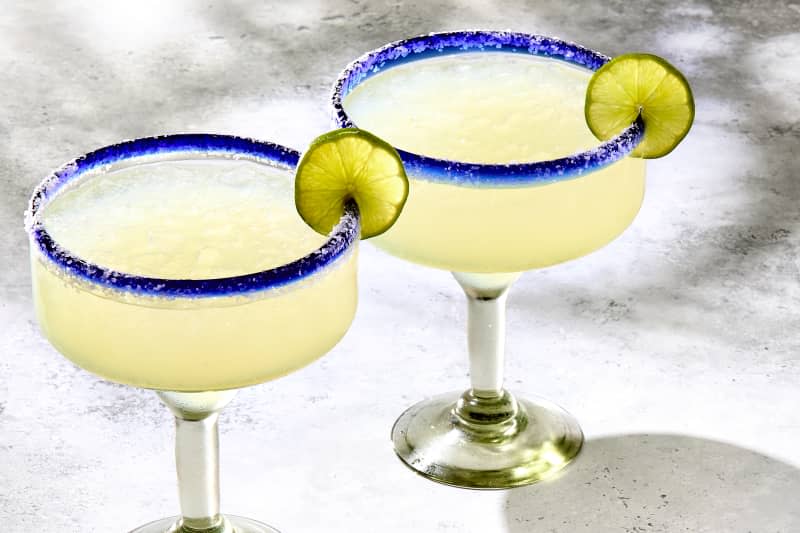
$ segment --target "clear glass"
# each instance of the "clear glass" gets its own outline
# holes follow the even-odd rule
[[[584,441],[581,429],[572,415],[547,400],[531,397],[517,398],[503,387],[506,300],[511,286],[524,270],[544,267],[580,257],[607,244],[627,228],[640,208],[644,191],[644,161],[625,157],[642,138],[639,120],[615,138],[582,152],[558,159],[505,164],[450,161],[398,148],[410,178],[410,193],[402,215],[390,230],[373,241],[375,245],[404,260],[451,271],[466,294],[468,309],[468,342],[471,388],[422,401],[403,413],[393,427],[392,438],[397,455],[412,470],[439,483],[473,489],[502,489],[533,483],[554,476],[578,454]],[[453,56],[468,53],[501,62],[532,54],[540,65],[560,61],[572,64],[585,79],[609,58],[578,45],[546,37],[508,32],[465,31],[426,35],[392,43],[354,60],[341,75],[333,90],[334,117],[338,126],[362,126],[392,143],[394,133],[401,137],[420,139],[420,108],[410,113],[408,130],[398,129],[406,117],[386,118],[406,104],[396,101],[422,81],[394,77],[385,94],[378,84],[360,86],[396,67],[404,66],[406,72],[431,72]],[[492,133],[493,114],[479,116],[465,104],[458,128],[463,128],[466,115],[482,124],[479,134]],[[463,97],[450,98],[445,90],[435,89],[420,101],[442,102],[442,108]],[[435,130],[437,142],[443,143],[463,133]],[[430,111],[438,127],[448,121],[435,110]],[[502,106],[510,99],[489,95]],[[524,141],[524,130],[515,134]]]
[[[159,391],[158,396],[174,415],[176,423],[176,459],[181,515],[156,521],[135,529],[130,533],[280,533],[275,529],[263,523],[241,517],[221,514],[219,506],[218,421],[219,413],[234,396],[235,391],[187,393]]]
[[[426,477],[442,483],[466,488],[497,489],[526,485],[550,477],[571,461],[580,450],[583,440],[581,429],[574,418],[555,404],[539,398],[517,399],[503,387],[506,301],[511,284],[519,277],[518,273],[490,274],[453,273],[466,294],[468,305],[468,347],[470,367],[471,388],[463,393],[455,392],[418,403],[403,413],[396,422],[392,430],[395,451],[407,466]]]
[[[264,164],[265,177],[291,181],[299,153],[276,145],[226,136],[180,135],[131,141],[92,152],[55,172],[36,189],[26,218],[31,241],[31,263],[36,314],[44,335],[66,358],[103,377],[128,385],[152,389],[175,416],[177,472],[181,515],[162,519],[132,530],[136,533],[278,533],[274,528],[247,518],[220,514],[217,417],[239,388],[273,379],[308,364],[331,349],[347,331],[355,313],[357,293],[356,275],[359,226],[357,209],[350,203],[341,221],[321,247],[286,264],[266,271],[227,278],[201,279],[152,279],[110,270],[88,262],[55,243],[42,219],[49,203],[66,189],[115,170],[171,161],[194,162],[205,172],[215,164]],[[309,338],[305,324],[314,319],[318,335]],[[67,209],[82,209],[78,203]]]

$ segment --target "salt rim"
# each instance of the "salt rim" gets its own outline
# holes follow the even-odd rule
[[[334,121],[337,127],[357,127],[344,110],[342,101],[358,84],[386,68],[432,57],[469,52],[507,52],[529,54],[556,59],[594,71],[609,61],[610,57],[577,44],[550,37],[507,31],[479,30],[464,30],[451,32],[432,33],[392,42],[366,53],[349,64],[342,72],[333,87],[331,101]],[[542,161],[506,164],[481,164],[439,159],[397,149],[408,174],[421,180],[470,186],[514,186],[535,185],[576,178],[609,165],[626,156],[638,145],[644,134],[644,124],[640,117],[617,136],[589,150],[561,158]]]
[[[88,262],[60,246],[45,229],[39,214],[50,198],[65,185],[90,171],[123,161],[141,159],[145,162],[152,162],[152,156],[185,156],[189,158],[220,158],[248,160],[287,170],[294,170],[300,157],[299,152],[277,144],[236,136],[212,134],[174,134],[125,141],[95,150],[68,163],[49,175],[35,188],[25,215],[25,225],[33,244],[37,245],[40,252],[58,268],[72,275],[113,290],[137,295],[176,298],[206,298],[247,294],[276,288],[300,281],[326,268],[348,253],[360,239],[360,217],[355,204],[348,204],[339,222],[322,246],[297,260],[265,271],[231,277],[203,279],[165,279],[139,276],[113,270]]]

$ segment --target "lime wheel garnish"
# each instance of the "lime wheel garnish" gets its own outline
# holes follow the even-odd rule
[[[630,155],[645,158],[659,158],[671,152],[688,133],[694,118],[694,101],[691,89],[686,79],[677,69],[662,58],[651,54],[632,53],[615,57],[595,72],[588,85],[585,103],[585,118],[590,129],[599,140],[607,140],[613,138],[635,121],[640,114],[644,125],[644,137]]]
[[[360,213],[361,239],[369,238],[383,233],[392,226],[400,214],[408,195],[409,185],[402,162],[396,150],[386,142],[369,132],[355,128],[346,128],[328,132],[315,139],[302,157],[297,168],[295,184],[295,200],[298,213],[308,225],[318,232],[327,235],[339,221],[349,200],[355,202]]]

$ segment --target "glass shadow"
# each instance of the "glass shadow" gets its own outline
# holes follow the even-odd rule
[[[800,492],[800,468],[751,450],[723,442],[681,435],[663,434],[635,434],[597,438],[587,442],[582,453],[560,476],[548,482],[509,491],[504,505],[507,533],[528,533],[532,531],[559,533],[591,532],[595,533],[722,532],[785,533],[800,531],[800,507],[797,497]]]

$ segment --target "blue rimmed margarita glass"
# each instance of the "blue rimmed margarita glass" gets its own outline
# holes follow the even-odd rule
[[[568,464],[579,453],[584,437],[574,418],[551,402],[536,398],[515,399],[503,386],[505,303],[509,288],[523,271],[544,267],[580,257],[607,244],[627,228],[640,208],[644,191],[645,161],[627,157],[644,135],[641,121],[628,125],[617,137],[601,143],[592,139],[583,119],[582,100],[590,75],[610,58],[578,45],[553,38],[512,32],[462,31],[426,35],[391,43],[355,59],[341,74],[334,87],[332,101],[336,126],[356,126],[372,131],[397,147],[410,179],[410,193],[402,215],[389,231],[372,242],[401,259],[451,271],[467,295],[471,389],[426,400],[409,408],[396,422],[391,433],[396,452],[408,467],[433,480],[461,487],[496,489],[523,485],[547,478]],[[549,113],[551,122],[567,118],[588,137],[588,150],[545,156],[542,160],[504,159],[499,155],[508,143],[527,143],[528,128],[548,128],[548,124],[524,122],[527,113]],[[575,106],[560,108],[564,94],[553,88],[550,69],[571,80]],[[476,162],[442,159],[457,141],[483,154]],[[481,62],[486,70],[472,81],[461,76]],[[524,82],[512,82],[515,69],[526,69],[536,64]],[[478,97],[492,103],[476,112]],[[475,93],[478,79],[486,79],[479,97]],[[552,354],[547,359],[557,365],[558,355]],[[536,141],[525,149],[537,153]],[[473,154],[459,147],[464,159]],[[511,135],[499,133],[502,128],[510,129]],[[545,104],[544,91],[552,93]],[[475,137],[462,133],[466,127]]]
[[[27,214],[34,298],[38,322],[50,342],[66,357],[86,369],[116,382],[154,390],[176,417],[176,458],[182,516],[160,520],[133,530],[138,533],[192,532],[219,533],[276,532],[270,527],[249,519],[219,514],[217,413],[231,400],[237,388],[264,382],[302,367],[329,351],[347,331],[357,306],[356,270],[359,221],[357,209],[349,207],[329,237],[316,236],[309,250],[266,270],[213,278],[191,275],[161,279],[93,263],[81,255],[81,230],[67,248],[53,213],[71,220],[91,219],[89,209],[100,210],[100,221],[105,220],[106,203],[114,199],[115,209],[130,210],[139,225],[118,227],[130,242],[151,239],[165,219],[153,220],[140,203],[153,175],[166,172],[160,183],[189,182],[185,189],[205,197],[205,207],[223,197],[235,199],[209,220],[205,211],[198,213],[197,224],[212,220],[225,224],[209,224],[208,232],[222,231],[230,218],[230,240],[235,241],[248,230],[224,210],[241,204],[238,199],[254,190],[289,190],[280,199],[288,205],[252,205],[252,212],[265,218],[280,210],[295,217],[292,184],[299,153],[278,145],[231,136],[188,134],[139,139],[103,148],[79,158],[51,174],[35,190]],[[214,256],[215,251],[200,247],[197,262]],[[280,231],[288,226],[285,217],[272,226]],[[159,261],[170,262],[173,249],[167,249]],[[178,216],[162,209],[158,217]],[[168,202],[163,196],[150,195],[157,202]],[[176,203],[186,196],[173,193]],[[136,214],[145,212],[144,223]]]

